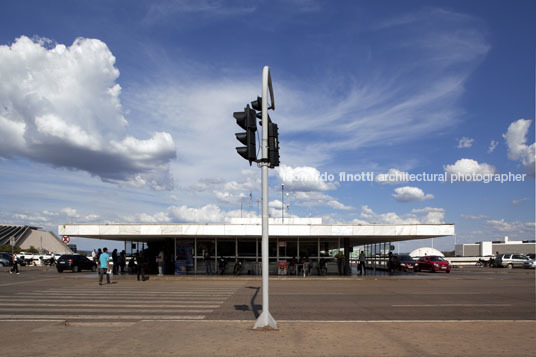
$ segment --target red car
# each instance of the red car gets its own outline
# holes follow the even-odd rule
[[[420,271],[427,270],[431,272],[444,271],[449,274],[451,270],[451,265],[443,257],[439,256],[425,256],[420,258],[417,262],[419,267],[415,269]]]

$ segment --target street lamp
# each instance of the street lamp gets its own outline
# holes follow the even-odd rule
[[[281,185],[282,193],[282,224],[284,224],[284,184]]]

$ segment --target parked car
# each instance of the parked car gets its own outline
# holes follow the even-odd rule
[[[529,259],[536,260],[536,254],[534,253],[528,253],[530,254],[526,254],[526,255]]]
[[[443,271],[450,274],[451,268],[450,263],[440,256],[425,256],[420,258],[419,258],[417,262],[418,266],[416,271],[420,271],[425,270],[432,272]]]
[[[405,254],[400,254],[402,255],[396,255],[394,256],[394,260],[395,264],[394,269],[397,270],[408,272],[409,271],[415,271],[415,270],[418,266],[418,264],[416,260],[409,255]]]
[[[84,256],[80,255],[62,255],[58,260],[56,265],[57,271],[61,273],[65,270],[71,270],[75,273],[84,270],[90,270],[94,272],[97,270],[97,266],[96,262],[90,260]]]
[[[505,267],[509,269],[511,269],[515,267],[523,267],[524,262],[530,259],[526,256],[521,254],[502,254],[502,255],[497,258],[499,259],[496,259],[496,265],[499,267]]]
[[[2,252],[0,252],[0,266],[8,266],[12,265],[12,258],[11,254]]]
[[[526,268],[531,269],[529,268],[535,269],[536,267],[536,260],[532,259],[529,259],[523,263],[523,268]]]

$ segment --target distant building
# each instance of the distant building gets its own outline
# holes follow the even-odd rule
[[[418,258],[424,256],[439,256],[444,257],[444,254],[438,250],[434,248],[428,247],[421,247],[423,248],[418,248],[412,251],[409,255],[414,258]]]
[[[535,253],[536,249],[536,244],[535,240],[521,241],[513,241],[509,240],[508,236],[505,236],[504,241],[493,241],[479,242],[471,244],[457,244],[455,247],[455,255],[460,257],[479,256],[485,256],[494,255],[498,252],[500,254],[517,253],[524,254]]]
[[[54,233],[47,231],[41,231],[39,227],[20,225],[12,225],[0,224],[0,245],[10,245],[10,238],[14,237],[15,245],[20,247],[23,250],[27,250],[32,246],[42,252],[52,252],[58,254],[71,254],[74,252],[60,240]]]

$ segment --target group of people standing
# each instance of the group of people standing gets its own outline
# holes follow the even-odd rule
[[[118,275],[119,273],[124,274],[126,265],[126,254],[125,249],[118,254],[118,250],[114,249],[111,255],[113,264],[111,268],[110,273],[114,275]],[[107,248],[101,250],[100,247],[97,251],[93,250],[91,255],[93,260],[99,265],[100,257],[105,249],[107,252]],[[110,254],[108,253],[108,259],[110,258]]]
[[[111,256],[111,265],[110,262],[110,255],[107,248],[105,246],[101,251],[100,247],[97,251],[92,250],[92,259],[96,262],[98,269],[99,281],[99,285],[102,285],[104,275],[106,275],[107,284],[111,283],[110,275],[125,274],[126,260],[126,254],[125,249],[118,254],[117,249],[113,249]],[[137,280],[141,280],[143,281],[148,280],[145,275],[145,254],[142,252],[138,252],[129,263],[129,267],[133,269],[137,274]]]
[[[338,271],[339,275],[347,275],[349,270],[349,266],[347,265],[346,258],[343,252],[341,251],[334,257],[337,259],[337,263]],[[366,268],[365,270],[366,262],[366,256],[363,250],[361,250],[358,259],[358,271],[359,275],[363,276],[366,275]]]

